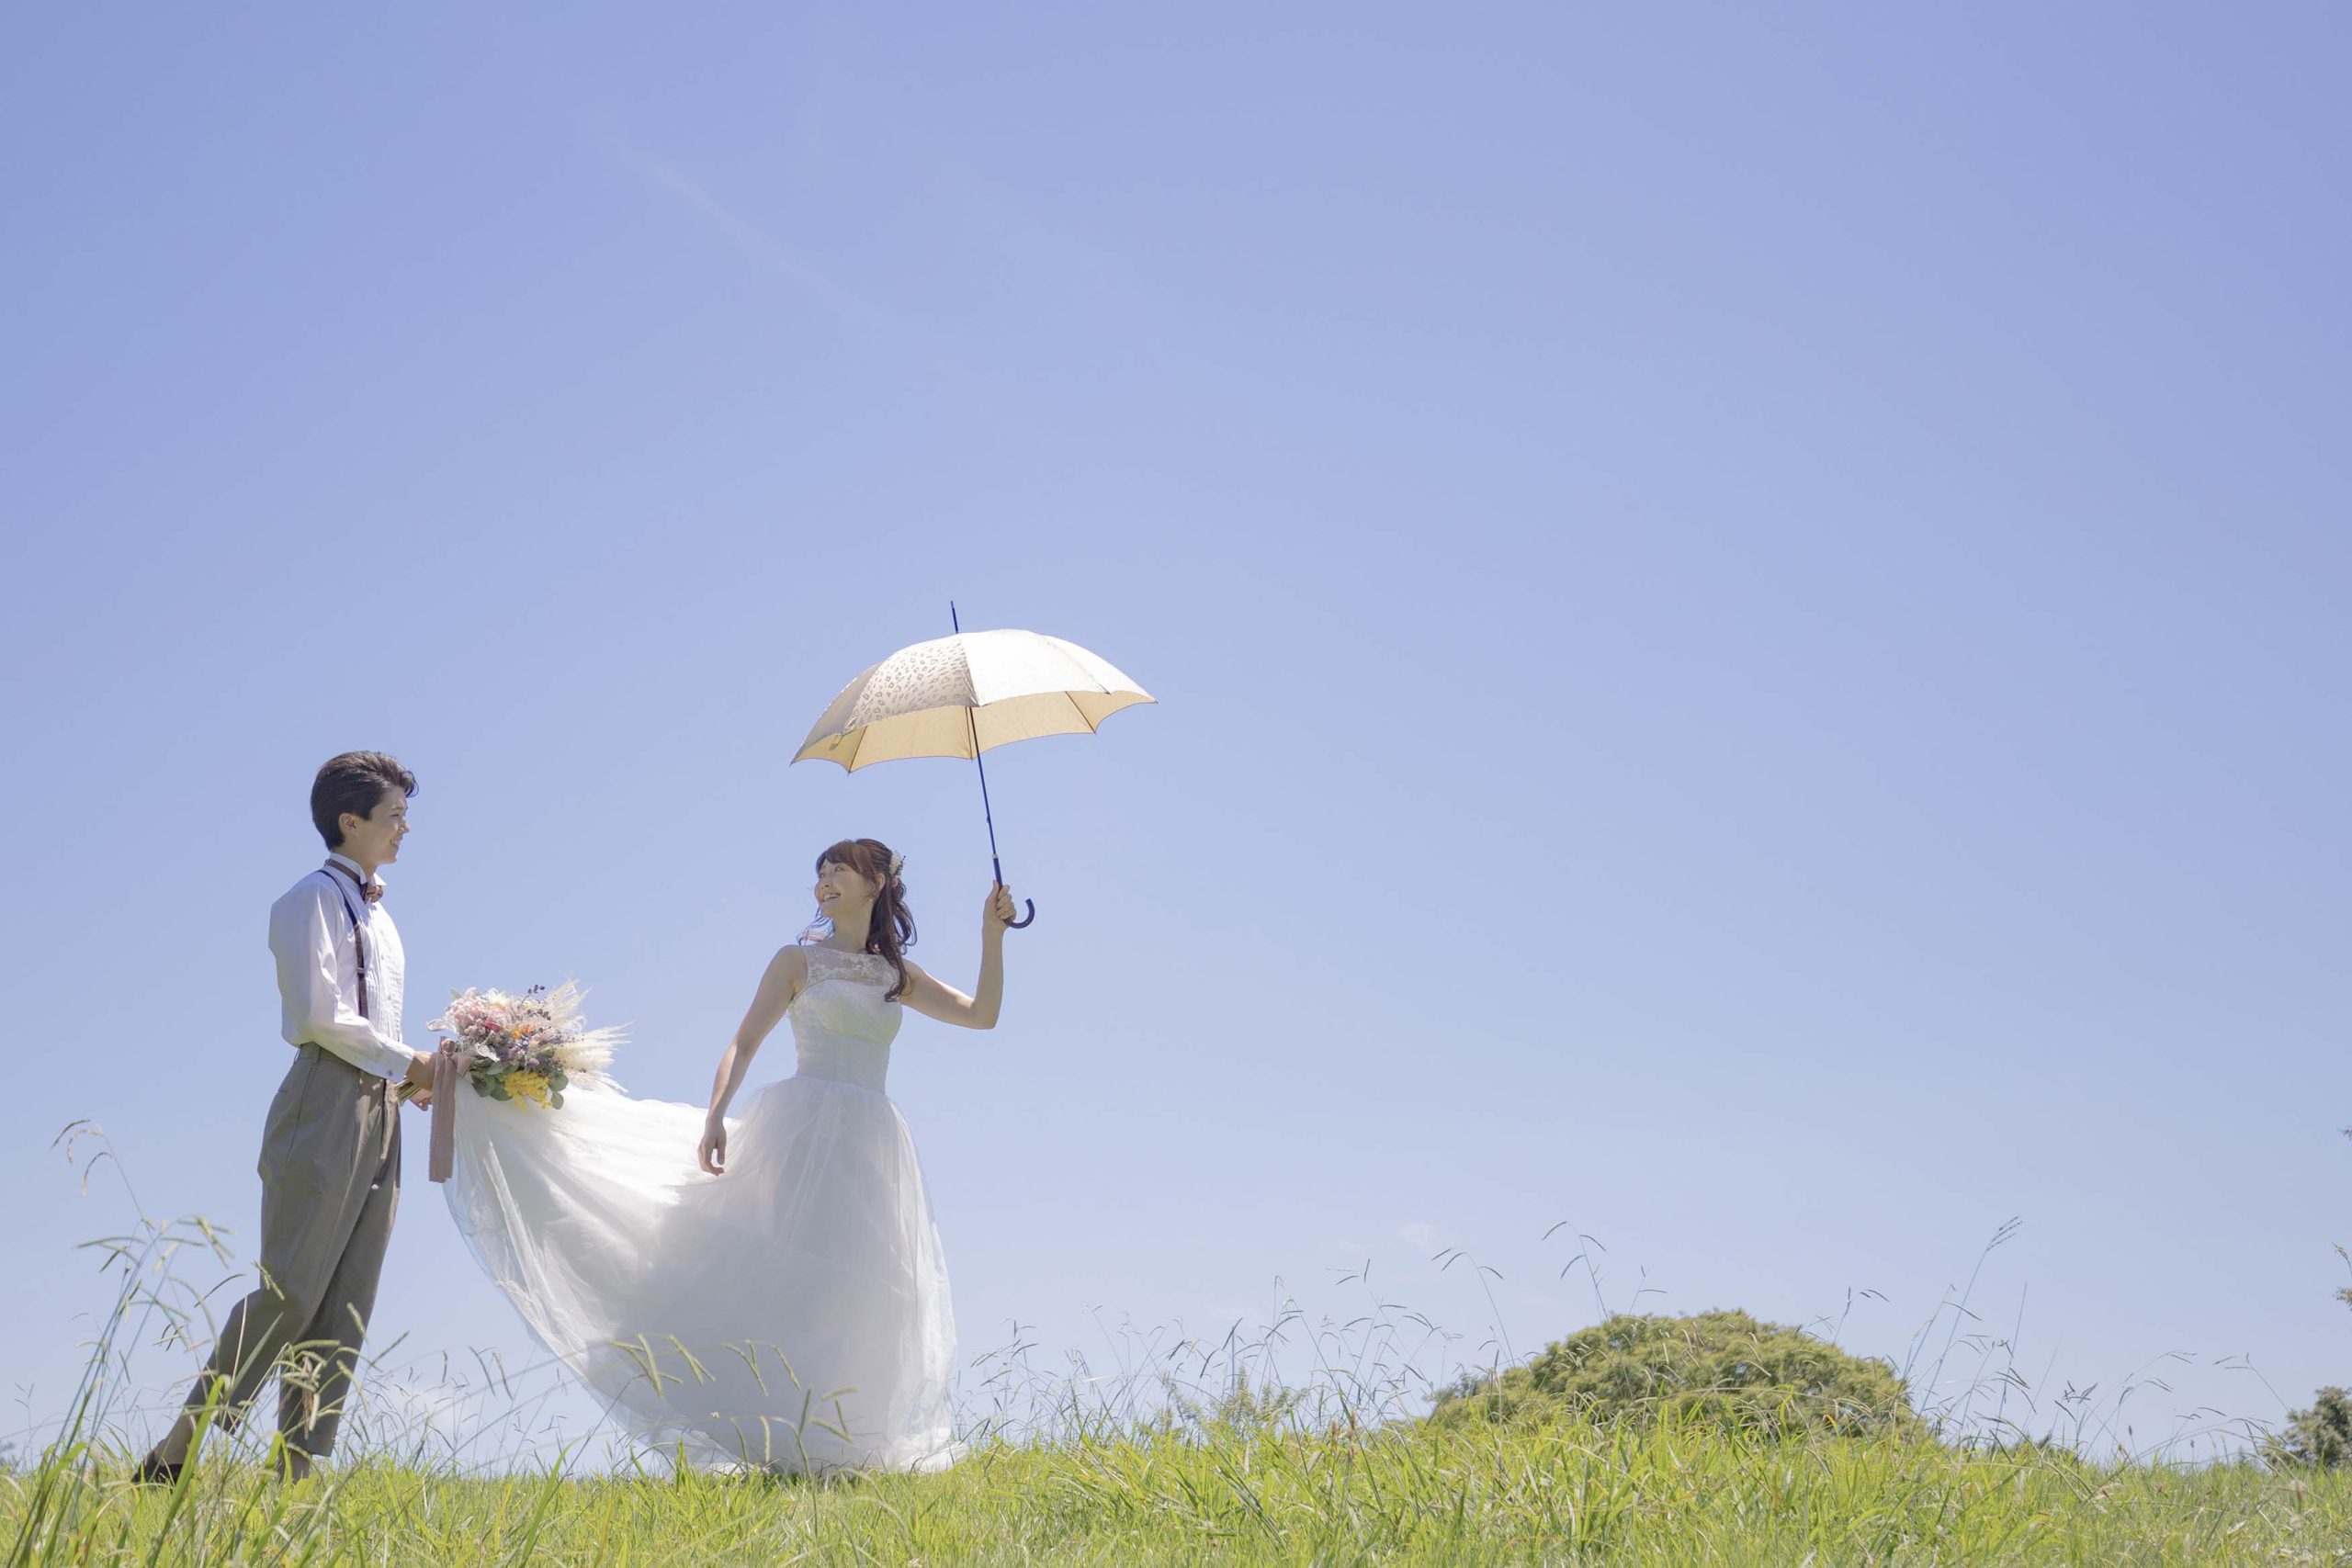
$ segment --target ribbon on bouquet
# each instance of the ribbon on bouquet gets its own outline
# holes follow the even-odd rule
[[[459,1086],[468,1080],[455,1046],[445,1044],[435,1054],[432,1071],[428,1175],[433,1183],[447,1182],[453,1174],[455,1137],[455,1110]]]

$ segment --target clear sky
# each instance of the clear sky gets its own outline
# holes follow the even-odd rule
[[[1041,917],[1012,939],[1003,1026],[979,1036],[910,1021],[892,1077],[926,1160],[968,1348],[1028,1323],[1044,1347],[1102,1346],[1095,1313],[1215,1334],[1290,1292],[1345,1317],[1350,1266],[1479,1347],[1496,1310],[1440,1247],[1470,1247],[1521,1351],[1591,1322],[1598,1305],[1556,1221],[1601,1239],[1608,1304],[1834,1319],[1854,1347],[1894,1357],[2010,1215],[1976,1300],[2034,1376],[2112,1389],[2165,1351],[2188,1355],[2126,1409],[2141,1439],[2200,1406],[2265,1418],[2352,1372],[2337,1242],[2352,1243],[2346,630],[2352,22],[2324,4],[2211,6],[772,6],[15,7],[0,24],[0,1007],[21,1065],[0,1108],[9,1426],[55,1411],[106,1286],[75,1242],[123,1228],[119,1189],[79,1184],[48,1140],[74,1117],[102,1122],[148,1208],[256,1230],[259,1122],[281,1072],[265,909],[319,854],[303,795],[330,752],[389,748],[424,780],[390,897],[409,947],[412,1020],[454,987],[582,979],[637,1091],[696,1100],[768,954],[805,923],[813,852],[849,832],[902,848],[930,966],[969,980],[988,862],[968,767],[786,768],[808,723],[857,670],[947,624],[1052,631],[1125,667],[1160,704],[990,759],[1008,874]],[[524,1354],[520,1327],[464,1254],[414,1160],[376,1337]]]

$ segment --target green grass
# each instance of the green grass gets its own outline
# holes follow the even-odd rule
[[[1778,1443],[1711,1430],[1563,1426],[1308,1433],[1235,1427],[988,1447],[948,1473],[811,1483],[689,1473],[571,1479],[550,1472],[485,1479],[370,1462],[288,1485],[249,1460],[198,1468],[177,1495],[130,1486],[123,1461],[67,1453],[0,1482],[0,1538],[14,1540],[10,1563],[505,1563],[656,1565],[754,1562],[1519,1562],[1574,1558],[1640,1563],[1952,1562],[2352,1563],[2352,1476],[2270,1472],[2255,1465],[2096,1467],[2060,1450],[1962,1451],[1927,1441],[1834,1439]]]
[[[1391,1307],[1306,1338],[1313,1370],[1304,1385],[1283,1385],[1270,1354],[1303,1325],[1287,1314],[1258,1346],[1144,1340],[1115,1377],[1033,1378],[1020,1340],[966,1380],[988,1402],[970,1458],[947,1473],[801,1481],[678,1472],[658,1461],[600,1475],[479,1449],[506,1428],[495,1421],[402,1418],[383,1367],[364,1379],[339,1465],[298,1484],[274,1479],[264,1436],[215,1437],[176,1490],[134,1486],[126,1443],[159,1434],[170,1410],[131,1408],[130,1345],[193,1348],[202,1300],[175,1271],[180,1252],[226,1257],[209,1228],[142,1222],[137,1234],[98,1244],[120,1285],[57,1436],[35,1461],[0,1467],[0,1568],[58,1564],[637,1564],[1053,1562],[1105,1564],[1607,1562],[1636,1563],[2352,1563],[2352,1471],[2272,1470],[2252,1461],[2182,1466],[2121,1453],[2098,1463],[2079,1455],[2114,1446],[2110,1421],[2093,1429],[2072,1404],[2075,1443],[1943,1443],[1920,1434],[1765,1436],[1721,1429],[1657,1404],[1645,1420],[1596,1425],[1555,1415],[1507,1422],[1411,1420],[1432,1392],[1406,1333],[1438,1334],[1423,1318]],[[489,1382],[516,1410],[516,1386],[499,1370]]]

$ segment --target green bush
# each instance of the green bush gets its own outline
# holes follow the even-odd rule
[[[1529,1365],[1464,1380],[1441,1393],[1430,1418],[1442,1425],[1540,1420],[1562,1414],[1600,1422],[1623,1421],[1645,1425],[1663,1417],[1777,1438],[1808,1433],[1927,1435],[1925,1424],[1912,1408],[1903,1381],[1883,1361],[1860,1358],[1792,1326],[1758,1322],[1741,1311],[1715,1311],[1685,1317],[1620,1314],[1550,1346]]]
[[[2352,1465],[2352,1397],[2344,1389],[2331,1386],[2319,1389],[2312,1408],[2290,1412],[2286,1427],[2268,1436],[2261,1446],[2262,1456],[2276,1468],[2312,1467],[2330,1470]],[[2337,1290],[2336,1299],[2352,1306],[2352,1286]],[[2335,1250],[2352,1265],[2352,1253],[2338,1244]],[[2344,1135],[2352,1139],[2352,1128],[2346,1128]]]
[[[2264,1456],[2276,1465],[2314,1466],[2326,1470],[2352,1464],[2352,1397],[2342,1388],[2325,1386],[2318,1391],[2312,1408],[2290,1413],[2286,1428],[2273,1435],[2264,1446]]]

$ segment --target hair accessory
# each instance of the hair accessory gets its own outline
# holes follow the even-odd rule
[[[900,853],[894,852],[891,856],[888,868],[889,874],[893,876],[899,875],[902,869],[904,863],[904,856]]]

